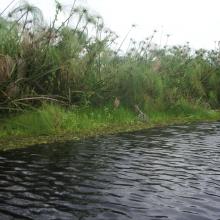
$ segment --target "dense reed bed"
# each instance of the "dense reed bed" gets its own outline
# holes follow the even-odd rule
[[[212,109],[218,109],[220,102],[220,53],[218,49],[209,51],[191,49],[188,43],[182,46],[162,47],[154,43],[154,38],[157,34],[156,30],[149,36],[141,42],[136,42],[131,38],[127,50],[120,51],[125,41],[129,42],[129,33],[136,27],[132,25],[122,42],[118,42],[118,35],[104,26],[104,22],[100,16],[92,15],[85,7],[77,6],[75,1],[67,18],[60,25],[57,20],[63,9],[61,4],[56,1],[56,14],[51,24],[47,25],[39,8],[28,3],[24,3],[14,9],[7,15],[1,12],[0,19],[0,115],[5,124],[5,116],[15,117],[22,131],[26,125],[22,115],[29,114],[31,108],[35,118],[41,110],[35,110],[45,104],[64,109],[55,114],[65,112],[65,117],[69,114],[76,120],[86,121],[81,118],[85,109],[90,109],[91,113],[105,115],[105,109],[111,110],[110,115],[114,115],[123,111],[125,116],[123,121],[135,121],[136,116],[135,105],[154,121],[154,117],[157,113],[175,116],[185,115],[189,116],[198,111],[208,112]],[[14,123],[12,119],[7,119],[7,128],[2,136],[11,133],[9,128],[14,129]],[[42,119],[43,124],[48,122],[48,128],[56,129],[57,125],[51,125],[50,121]],[[35,128],[34,134],[42,131],[40,125]],[[74,112],[78,112],[79,120]],[[71,130],[76,126],[73,122]],[[93,121],[98,121],[97,115]],[[57,126],[62,130],[62,125]],[[74,113],[66,113],[70,110]]]

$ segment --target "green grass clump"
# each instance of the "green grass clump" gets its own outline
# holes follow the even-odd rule
[[[65,132],[71,132],[90,131],[94,129],[107,127],[111,125],[132,125],[136,120],[135,114],[132,112],[122,107],[116,110],[108,108],[108,107],[96,109],[92,108],[79,108],[72,110],[68,110],[63,108],[56,105],[49,105],[47,104],[38,109],[25,112],[17,116],[12,117],[3,121],[2,125],[0,127],[0,135],[2,137],[11,135],[14,136],[29,136],[48,135],[57,134]]]
[[[9,135],[23,135],[21,134],[30,135],[49,135],[55,132],[60,129],[61,125],[59,124],[62,122],[63,112],[64,112],[60,107],[53,105],[45,105],[40,108],[35,110],[29,111],[27,111],[17,116],[7,119],[5,123],[4,121],[3,124],[2,129],[4,129],[4,133],[6,133]]]
[[[78,109],[74,111],[67,111],[65,112],[62,125],[63,129],[72,131],[89,130],[101,127],[105,127],[109,125],[110,124],[114,124],[118,125],[123,124],[130,124],[134,123],[135,119],[135,117],[134,113],[133,113],[128,110],[124,108],[120,108],[116,110],[112,109],[113,108],[103,107],[105,108],[100,108],[96,109],[94,108]]]
[[[84,134],[85,136],[90,135],[95,135],[103,133],[141,129],[159,125],[206,120],[215,120],[220,118],[220,114],[215,111],[191,105],[182,101],[182,102],[175,107],[166,111],[157,111],[155,110],[144,113],[149,116],[149,121],[147,122],[140,121],[136,113],[130,109],[121,107],[117,109],[112,108],[108,106],[97,108],[86,107],[80,108],[75,108],[71,110],[57,105],[45,104],[40,108],[35,110],[27,111],[21,114],[2,120],[0,128],[0,137],[5,138],[12,136],[15,137],[25,137],[30,136],[35,137],[44,135],[45,136],[56,136],[62,134],[68,134],[70,133],[76,136]]]

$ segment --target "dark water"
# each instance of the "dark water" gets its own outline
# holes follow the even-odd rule
[[[130,219],[139,220],[155,219],[202,220],[209,219],[216,220],[220,218],[220,123],[205,124],[185,126],[176,126],[160,129],[154,129],[136,133],[119,135],[87,140],[87,141],[46,146],[36,146],[32,148],[0,153],[0,220],[15,219],[36,219],[43,220],[58,219],[103,220],[107,219],[118,220]]]

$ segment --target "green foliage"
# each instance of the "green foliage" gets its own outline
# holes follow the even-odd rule
[[[33,135],[46,135],[51,134],[58,131],[60,129],[63,115],[63,111],[60,107],[52,105],[43,105],[42,107],[37,110],[27,111],[22,114],[19,115],[8,120],[4,128],[5,131],[14,135],[20,134]]]
[[[21,5],[10,12],[8,17],[0,17],[0,111],[20,111],[32,106],[39,106],[47,100],[57,102],[71,106],[102,106],[108,104],[118,97],[122,105],[134,110],[134,105],[138,105],[145,111],[173,111],[179,113],[190,114],[195,109],[190,109],[192,105],[209,106],[218,109],[220,101],[220,82],[219,51],[192,50],[189,45],[160,48],[152,43],[155,33],[144,41],[137,43],[131,40],[130,46],[126,52],[120,53],[121,46],[127,38],[134,26],[130,29],[121,44],[116,44],[117,36],[111,31],[105,28],[100,17],[92,16],[87,9],[81,7],[75,8],[75,3],[69,16],[59,27],[57,23],[57,19],[62,10],[62,6],[56,1],[56,13],[51,25],[46,26],[41,12],[38,8],[27,3]],[[53,124],[48,123],[50,127],[45,126],[46,131],[56,129]],[[115,44],[117,49],[113,50],[111,46]],[[74,126],[79,126],[77,122],[73,122]],[[69,26],[72,20],[76,22]]]
[[[52,105],[44,104],[43,106],[35,110],[30,110],[18,115],[5,120],[1,123],[0,130],[0,136],[17,135],[33,136],[57,134],[66,131],[77,132],[91,130],[98,128],[104,128],[109,125],[132,124],[136,122],[136,117],[134,113],[124,108],[120,108],[116,110],[109,107],[101,108],[78,108],[71,110],[67,110],[57,105]]]
[[[69,109],[56,105],[46,104],[37,109],[27,111],[21,114],[16,115],[6,119],[2,119],[0,125],[0,138],[15,137],[59,136],[65,134],[70,134],[75,137],[79,135],[94,135],[104,133],[130,130],[131,129],[136,130],[134,129],[146,128],[157,125],[163,125],[177,122],[186,122],[200,120],[214,120],[219,119],[219,113],[215,111],[205,109],[198,105],[193,105],[185,100],[180,100],[176,105],[166,111],[162,110],[161,111],[153,109],[155,106],[147,111],[150,121],[146,123],[139,121],[137,116],[134,112],[127,108],[122,107],[115,109],[108,105],[100,108],[84,107]]]

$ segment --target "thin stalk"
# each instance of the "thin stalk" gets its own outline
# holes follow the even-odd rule
[[[68,26],[70,19],[73,15],[74,13],[74,8],[77,0],[75,0],[72,6],[70,14],[67,19],[63,22],[62,23],[58,28],[56,31],[56,33],[59,32],[59,31],[65,24],[67,22],[66,26]]]
[[[79,18],[75,28],[74,29],[73,33],[75,34],[76,30],[77,30],[80,23],[83,17],[83,14],[81,14]]]
[[[117,53],[118,53],[126,40],[132,30],[135,26],[133,24],[130,29],[129,29],[127,33],[123,39],[120,45],[119,46],[118,50],[117,48]]]
[[[81,32],[80,39],[81,37],[85,31],[89,23],[88,21],[83,28],[83,30]]]
[[[9,34],[12,30],[17,24],[26,14],[27,13],[29,12],[27,11],[23,13],[20,18],[16,21],[15,22],[9,30],[8,32]]]
[[[0,14],[1,17],[5,11],[17,0],[12,0],[7,6]]]
[[[77,0],[74,0],[71,10],[69,17],[68,17],[64,23],[65,24],[67,22],[66,26],[67,25],[68,26],[70,19],[74,13],[74,11],[75,5]]]
[[[27,22],[27,20],[29,12],[28,10],[27,12],[23,26],[21,34],[19,41],[20,42],[25,29]]]

